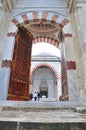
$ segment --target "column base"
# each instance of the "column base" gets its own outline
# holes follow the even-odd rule
[[[86,88],[81,90],[80,91],[80,103],[82,106],[86,106]]]
[[[64,94],[60,96],[59,99],[61,101],[68,101],[69,100],[69,96]]]

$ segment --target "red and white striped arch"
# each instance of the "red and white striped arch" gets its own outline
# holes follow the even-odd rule
[[[31,12],[23,14],[20,15],[15,17],[15,18],[12,19],[12,21],[17,27],[18,24],[25,23],[26,24],[30,22],[30,21],[34,21],[41,20],[47,21],[47,20],[51,22],[52,23],[53,22],[61,25],[64,26],[68,23],[69,23],[69,22],[68,18],[65,17],[59,14],[58,14],[51,12],[39,11],[37,12]]]
[[[41,42],[43,42],[51,44],[58,48],[59,44],[59,41],[56,39],[50,37],[44,36],[38,36],[33,38],[33,42],[31,43],[35,44]]]
[[[42,66],[45,66],[49,68],[54,72],[55,76],[57,79],[61,79],[61,76],[56,70],[53,66],[48,63],[40,63],[36,65],[31,69],[30,78],[37,69],[38,68]]]
[[[46,21],[48,21],[52,24],[53,23],[57,24],[57,26],[59,25],[63,27],[64,29],[64,36],[71,36],[69,29],[69,19],[59,14],[58,14],[51,12],[40,11],[36,12],[30,12],[23,14],[20,15],[15,17],[11,20],[11,25],[15,26],[12,28],[16,28],[17,26],[23,24],[21,23],[27,24],[32,21],[33,22],[41,20]],[[56,39],[45,36],[47,35],[43,36],[35,37],[34,36],[33,43],[43,42],[46,42],[51,44],[57,47],[58,47],[59,43],[59,31]],[[8,36],[14,36],[15,33],[16,35],[16,30],[15,32],[11,31],[9,33],[8,31]],[[66,27],[67,25],[67,29],[65,29]]]
[[[17,16],[13,18],[12,19],[10,22],[10,23],[7,36],[6,42],[6,46],[5,53],[3,57],[2,62],[7,61],[9,62],[9,69],[10,68],[10,64],[12,60],[13,53],[14,49],[13,51],[14,47],[15,37],[17,33],[18,27],[16,26],[23,23],[27,24],[31,21],[43,20],[50,21],[51,23],[53,22],[57,24],[62,25],[64,30],[65,30],[66,35],[64,36],[68,36],[66,37],[71,36],[67,34],[71,33],[66,31],[69,31],[69,27],[68,29],[69,24],[69,20],[67,19],[63,16],[59,14],[57,14],[50,12],[45,12],[39,11],[37,12],[30,12],[23,14]],[[33,43],[40,42],[47,42],[57,47],[58,47],[59,41],[59,34],[57,39],[55,39],[45,36],[34,37],[33,42]],[[4,65],[5,66],[7,66],[8,66],[8,65],[5,65],[5,62]],[[8,47],[10,44],[10,48]]]

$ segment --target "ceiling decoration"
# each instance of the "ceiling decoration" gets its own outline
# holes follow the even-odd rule
[[[31,33],[32,31],[32,34],[37,35],[49,35],[53,34],[59,30],[59,26],[57,26],[54,24],[52,24],[48,22],[38,21],[40,22],[34,22],[30,24],[24,25]]]
[[[35,39],[35,41],[39,41],[37,40],[43,41],[44,38],[44,41],[48,41],[49,42],[48,38],[45,37],[47,37],[51,38],[53,40],[51,40],[53,44],[55,43],[56,47],[58,44],[58,42],[53,42],[54,41],[53,39],[57,39],[59,41],[58,38],[59,40],[59,34],[61,33],[59,33],[62,29],[63,27],[66,31],[65,25],[67,28],[67,26],[69,23],[69,19],[64,17],[63,15],[62,17],[62,15],[51,12],[44,11],[40,11],[36,12],[30,12],[22,14],[17,16],[12,19],[12,26],[13,24],[18,27],[19,26],[23,26],[30,31],[33,35]],[[37,38],[40,37],[39,39]],[[69,35],[69,32],[68,33]]]

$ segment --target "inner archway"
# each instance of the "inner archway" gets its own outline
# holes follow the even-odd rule
[[[55,83],[57,83],[57,78],[54,73],[50,68],[45,65],[46,66],[42,65],[43,66],[40,65],[39,67],[35,69],[31,77],[31,80],[33,80],[33,83],[30,88],[31,89],[31,93],[34,93],[36,91],[40,92],[41,96],[41,99],[43,95],[44,96],[48,99],[46,100],[49,100],[53,101],[53,99],[57,99],[56,94],[55,96],[56,93],[55,92],[57,91],[57,87]]]

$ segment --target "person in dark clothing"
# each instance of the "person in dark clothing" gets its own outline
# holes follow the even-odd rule
[[[30,100],[34,99],[33,98],[33,94],[31,92],[30,94]]]
[[[37,92],[38,102],[40,99],[40,94],[41,93]]]

